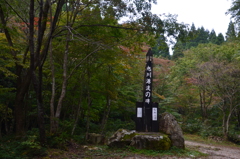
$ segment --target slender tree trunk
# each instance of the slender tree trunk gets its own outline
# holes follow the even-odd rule
[[[90,124],[90,114],[92,101],[91,100],[90,92],[88,89],[88,96],[87,97],[88,101],[87,116],[86,130],[85,139],[87,142],[89,132]]]
[[[68,32],[67,35],[66,39],[66,43],[64,55],[63,68],[63,79],[61,93],[59,98],[58,103],[56,110],[55,116],[55,120],[53,120],[54,125],[53,123],[51,130],[53,130],[54,133],[56,133],[59,125],[59,120],[60,116],[63,103],[63,99],[65,98],[67,85],[67,66],[68,60],[69,46],[70,36],[70,32]]]
[[[230,120],[235,108],[233,105],[232,101],[232,97],[230,100],[230,108],[226,121],[226,130],[225,139],[229,138],[228,137],[229,130],[229,126]]]
[[[90,126],[90,114],[92,101],[91,98],[90,89],[90,85],[91,81],[90,83],[91,78],[90,67],[90,59],[88,59],[87,64],[88,65],[87,68],[87,87],[88,85],[87,94],[87,103],[88,101],[87,113],[86,118],[87,116],[86,130],[85,137],[85,141],[89,140],[88,139],[89,130]]]
[[[5,130],[7,135],[9,132],[8,119],[8,104],[7,102],[6,107],[4,118],[6,119],[4,119],[5,125]]]
[[[226,130],[226,124],[225,117],[225,113],[223,111],[223,117],[222,122],[223,134],[225,138]]]
[[[105,128],[106,126],[110,111],[111,107],[111,102],[110,104],[111,101],[108,95],[107,94],[106,101],[106,107],[104,113],[103,120],[102,118],[101,131],[101,135],[105,134],[104,133]]]
[[[1,119],[0,122],[0,139],[2,139],[2,123],[3,119]]]
[[[78,105],[77,114],[76,112],[76,117],[73,128],[72,129],[71,135],[73,135],[75,130],[77,126],[77,124],[79,120],[80,113],[81,103],[82,102],[81,97],[80,97]]]
[[[201,92],[199,93],[200,99],[200,103],[202,115],[202,119],[204,122],[205,118],[204,120],[203,106],[203,93]]]
[[[55,115],[54,117],[55,112],[54,108],[55,94],[55,70],[53,58],[52,48],[52,44],[50,44],[50,62],[51,66],[52,80],[52,93],[50,103],[50,132],[53,133],[55,129],[54,130],[54,125]]]
[[[54,115],[55,113],[54,105],[55,99],[55,93],[56,95],[55,88],[56,83],[55,78],[55,69],[53,56],[52,45],[52,39],[50,39],[49,47],[50,59],[51,72],[52,82],[52,87],[50,103],[50,132],[53,133],[54,129],[53,129],[55,117]],[[51,8],[49,12],[50,16],[51,29],[54,26],[52,26],[53,24],[52,13]],[[48,3],[50,7],[51,5],[51,1],[49,0],[45,3]]]
[[[226,114],[227,108],[226,110],[227,106],[226,103],[227,105],[227,101],[224,97],[223,99],[223,104],[222,109],[223,115],[223,119],[222,124],[223,122],[222,128],[223,126],[223,133],[225,139],[227,137],[226,128]]]
[[[207,107],[206,98],[206,94],[205,90],[202,90],[202,92],[200,92],[200,102],[201,108],[202,116],[203,122],[207,117]]]

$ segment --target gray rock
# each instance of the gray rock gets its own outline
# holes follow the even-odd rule
[[[184,149],[185,147],[184,139],[183,137],[183,133],[181,128],[173,115],[169,113],[163,113],[159,121],[159,125],[160,131],[168,135],[172,143],[172,147],[173,146]]]
[[[121,147],[119,148],[130,145],[131,141],[131,137],[134,136],[135,136],[136,131],[135,130],[131,131],[129,131],[124,129],[120,129],[114,133],[108,140],[107,146],[108,145],[110,147]]]
[[[132,138],[132,141],[130,145],[138,149],[156,150],[169,150],[171,147],[171,140],[165,135],[159,135],[153,134],[149,133],[151,134],[145,134],[137,135]]]
[[[158,150],[166,150],[170,149],[171,145],[171,141],[167,135],[159,133],[149,132],[148,133],[144,132],[129,131],[124,129],[119,129],[113,136],[109,138],[108,142],[108,146],[111,147],[116,147],[121,148],[127,146],[132,146],[138,149]]]
[[[103,145],[105,141],[105,136],[104,136],[100,134],[90,133],[88,135],[87,142],[91,144],[102,144]]]

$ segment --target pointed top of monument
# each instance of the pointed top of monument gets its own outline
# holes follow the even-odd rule
[[[153,56],[153,54],[151,49],[150,47],[146,55],[147,56]]]

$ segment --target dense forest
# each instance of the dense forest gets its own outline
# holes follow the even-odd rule
[[[165,15],[159,16],[151,13],[151,6],[156,0],[63,0],[0,0],[0,123],[0,137],[3,141],[9,137],[15,140],[22,139],[17,144],[31,148],[39,148],[37,146],[62,147],[69,138],[84,143],[89,133],[98,133],[106,136],[120,128],[135,129],[135,112],[136,102],[142,100],[143,78],[145,63],[145,54],[150,47],[154,55],[154,80],[153,101],[159,103],[160,113],[169,112],[175,116],[181,125],[184,132],[198,134],[204,137],[213,136],[219,136],[240,144],[239,134],[240,130],[240,51],[239,39],[240,9],[239,0],[233,0],[231,8],[226,12],[232,16],[225,38],[221,32],[217,36],[214,30],[209,31],[202,27],[197,29],[194,24],[189,25],[178,23],[175,15]],[[167,40],[168,36],[176,39],[172,55],[170,55]],[[0,148],[1,154],[5,153],[6,149]]]

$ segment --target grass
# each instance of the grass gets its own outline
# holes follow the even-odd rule
[[[85,149],[81,146],[79,145],[77,149],[74,149],[74,151],[69,148],[69,151],[62,151],[61,155],[59,152],[54,154],[50,152],[55,152],[50,150],[50,151],[47,156],[52,156],[49,158],[54,159],[63,159],[67,158],[76,159],[80,157],[86,159],[119,159],[127,157],[134,158],[160,158],[164,157],[168,158],[199,158],[209,156],[206,154],[202,153],[198,151],[198,147],[186,147],[186,149],[181,149],[174,147],[173,147],[169,150],[164,150],[158,151],[150,150],[138,149],[128,146],[130,147],[120,148],[109,148],[108,146],[104,145],[88,145],[88,147],[93,149]],[[191,134],[185,134],[184,136],[185,140],[190,140],[210,145],[214,145],[233,146],[240,147],[230,142],[224,141],[219,143],[212,140],[209,140],[200,136]],[[50,159],[47,157],[43,159]]]
[[[92,158],[96,158],[95,154],[100,154],[102,159],[103,158],[123,158],[127,156],[130,157],[136,156],[147,157],[181,157],[196,158],[208,156],[207,154],[202,153],[197,150],[199,148],[193,147],[188,147],[185,149],[181,149],[174,147],[169,150],[161,151],[148,150],[144,150],[136,149],[132,147],[128,147],[124,149],[111,149],[106,146],[101,148],[102,149],[100,153],[96,151],[92,151],[88,157]],[[220,145],[225,146],[240,147],[240,146],[228,141],[223,141],[219,142],[207,139],[202,137],[198,135],[190,134],[184,134],[184,136],[185,140],[189,140],[206,144],[211,145]]]
[[[134,157],[138,156],[145,157],[174,157],[188,157],[193,158],[205,156],[207,155],[193,149],[181,149],[174,147],[169,150],[165,150],[157,151],[152,150],[136,149],[132,147],[128,147],[120,149],[117,149],[109,148],[106,146],[101,146],[101,150],[86,151],[85,153],[85,157],[86,159],[97,158],[110,158],[114,159],[115,158]]]

